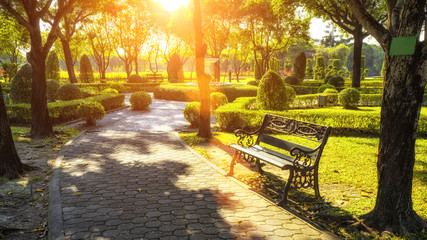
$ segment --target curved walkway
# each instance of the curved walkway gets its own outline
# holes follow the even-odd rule
[[[49,239],[335,239],[336,237],[326,232],[319,230],[250,190],[241,183],[226,177],[206,160],[199,156],[183,144],[173,131],[188,126],[183,117],[182,110],[185,104],[154,100],[151,111],[145,112],[137,112],[124,109],[107,115],[99,124],[99,128],[86,131],[64,147],[56,163],[57,168],[52,175],[50,192],[49,231]]]

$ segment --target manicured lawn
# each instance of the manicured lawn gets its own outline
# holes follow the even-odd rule
[[[342,136],[331,136],[325,148],[320,162],[319,175],[319,182],[321,194],[324,198],[326,202],[331,202],[334,207],[337,207],[343,211],[358,216],[368,212],[374,207],[377,189],[377,176],[376,167],[379,137],[363,136],[352,137]],[[412,194],[414,209],[422,218],[427,219],[427,139],[419,138],[416,143],[416,160],[414,169],[413,186],[413,194]],[[232,133],[216,132],[213,136],[225,144],[235,143],[237,141]],[[313,194],[312,190],[307,193]]]
[[[47,138],[42,140],[44,144],[49,144],[53,142],[61,144],[63,144],[78,134],[80,133],[77,129],[68,127],[54,127],[55,135],[52,137]],[[11,128],[13,140],[16,142],[26,142],[31,143],[32,139],[28,136],[30,131],[30,127],[20,127],[12,126]]]

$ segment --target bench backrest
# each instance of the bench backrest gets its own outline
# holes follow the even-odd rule
[[[310,165],[318,164],[318,160],[319,160],[331,130],[331,127],[306,122],[275,115],[266,114],[262,125],[260,129],[256,144],[264,143],[290,152],[295,147],[312,153],[307,156],[314,160]],[[300,144],[289,141],[286,141],[270,135],[272,134],[283,134],[295,136],[319,143],[315,148],[304,146]]]

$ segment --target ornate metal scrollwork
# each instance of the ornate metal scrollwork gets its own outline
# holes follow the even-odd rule
[[[239,138],[237,142],[240,146],[249,147],[254,145],[255,144],[255,140],[253,136],[253,135],[242,130],[238,130],[235,132],[235,136]]]
[[[246,161],[246,162],[254,164],[255,163],[257,158],[254,157],[254,156],[247,154],[243,152],[240,152],[240,158]]]
[[[307,168],[313,167],[314,161],[310,155],[311,152],[307,152],[302,150],[298,148],[295,148],[290,151],[290,155],[295,157],[293,164],[296,169],[305,170],[307,170]]]
[[[295,171],[294,179],[292,183],[293,187],[298,188],[304,188],[313,187],[315,183],[314,182],[314,170],[310,170],[312,171]]]
[[[299,121],[294,119],[290,119],[285,117],[272,115],[267,115],[268,119],[266,127],[270,130],[281,132],[286,134],[290,134],[310,139],[316,141],[321,142],[328,127],[320,125],[306,122]]]

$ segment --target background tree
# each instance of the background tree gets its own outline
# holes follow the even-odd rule
[[[201,101],[200,114],[200,120],[198,136],[200,137],[209,138],[212,136],[210,126],[210,90],[209,86],[210,80],[210,76],[204,73],[204,58],[207,50],[207,46],[203,43],[202,22],[200,0],[194,0],[194,20],[195,37],[196,59],[196,70],[198,85],[200,92]]]
[[[30,40],[29,33],[25,27],[21,25],[6,11],[0,9],[0,55],[4,57],[8,58],[8,62],[16,64],[23,59],[22,53],[28,49]],[[1,61],[0,57],[0,63],[3,63],[7,61]]]
[[[33,71],[31,108],[32,116],[31,135],[34,137],[44,137],[52,134],[53,130],[48,111],[47,104],[45,68],[46,58],[53,44],[57,38],[57,31],[59,31],[59,24],[63,16],[70,10],[77,0],[65,0],[59,1],[53,6],[53,0],[41,1],[12,1],[0,0],[0,5],[7,11],[22,25],[27,29],[30,35],[31,42],[31,46],[30,50],[27,54],[27,60],[32,66]],[[44,18],[52,18],[52,24],[45,41],[42,40],[40,20]]]
[[[293,76],[297,77],[300,83],[301,82],[304,80],[304,79],[306,67],[306,56],[304,52],[301,52],[297,57],[293,65],[293,70],[292,72]]]
[[[59,65],[59,61],[55,51],[51,51],[48,56],[47,58],[46,67],[46,78],[49,79],[59,80],[60,79],[60,75],[59,70],[60,72]]]
[[[246,66],[251,52],[251,44],[248,36],[243,35],[248,32],[242,30],[239,26],[234,26],[232,29],[229,40],[229,49],[231,61],[231,64],[238,82],[239,80],[239,75],[243,67]]]
[[[0,153],[1,151],[0,158],[0,176],[6,178],[15,178],[19,176],[24,170],[28,170],[28,166],[24,165],[21,161],[16,151],[11,131],[9,124],[7,115],[6,108],[3,98],[1,96],[0,101]],[[0,95],[3,95],[2,89],[0,83]]]
[[[412,183],[415,158],[415,144],[417,136],[416,131],[419,119],[423,95],[427,81],[427,40],[420,41],[420,36],[426,13],[426,0],[387,0],[388,27],[384,27],[382,23],[377,21],[367,8],[358,0],[346,0],[355,17],[372,36],[378,41],[385,53],[385,76],[382,102],[380,128],[380,140],[377,166],[378,178],[378,189],[375,207],[371,212],[363,216],[366,224],[381,231],[385,230],[403,234],[420,231],[427,230],[427,223],[417,215],[413,209],[412,196]],[[414,54],[400,55],[389,55],[393,37],[413,36],[417,39]]]
[[[177,53],[173,53],[170,59],[170,61],[168,67],[168,78],[169,82],[174,83],[182,83],[184,82],[184,78],[183,65],[179,56]]]
[[[85,54],[82,55],[80,62],[80,79],[82,83],[88,83],[92,82],[94,78],[93,73],[93,69],[89,59],[87,55]]]
[[[352,13],[351,10],[344,0],[303,0],[303,2],[309,10],[313,12],[317,16],[329,19],[343,30],[353,36],[354,47],[353,50],[353,66],[352,87],[360,87],[361,73],[361,68],[360,64],[362,52],[362,47],[363,39],[370,35],[368,32],[364,31],[362,26]],[[362,6],[366,9],[377,19],[384,22],[386,18],[384,0],[377,1],[375,0],[361,0]]]

